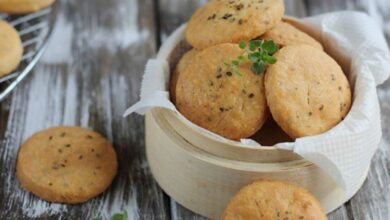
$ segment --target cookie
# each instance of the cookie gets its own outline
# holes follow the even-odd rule
[[[283,0],[263,0],[259,1],[249,0],[234,0],[230,1],[224,0],[211,0],[193,14],[188,23],[185,33],[187,41],[195,48],[202,49],[222,43],[237,43],[242,40],[248,41],[256,38],[268,31],[281,21],[284,11],[284,4]]]
[[[191,50],[184,54],[176,66],[174,71],[172,72],[170,80],[170,97],[172,102],[175,103],[176,103],[176,88],[178,77],[183,70],[190,64],[195,56],[198,52],[198,50],[194,49]]]
[[[294,26],[286,22],[280,22],[273,28],[262,36],[261,35],[261,39],[272,40],[276,43],[283,47],[283,46],[299,44],[306,44],[312,46],[321,50],[323,50],[323,48],[321,44],[316,40],[307,34],[294,27]]]
[[[23,53],[23,46],[19,35],[15,28],[9,24],[5,21],[0,20],[0,77],[4,76],[10,73],[17,68],[21,61]]]
[[[17,176],[21,184],[24,189],[47,201],[72,204],[84,202],[96,196],[106,190],[111,183],[117,171],[117,158],[116,153],[112,145],[104,138],[100,134],[88,129],[77,127],[55,127],[36,133],[23,143],[18,154],[17,165]]]
[[[243,188],[233,197],[222,215],[221,220],[235,220],[239,219],[252,220],[258,220],[262,219],[267,220],[284,220],[288,219],[301,220],[326,220],[327,218],[320,205],[317,199],[306,190],[302,188],[282,182],[274,181],[257,181]]]
[[[294,45],[285,47],[275,54],[278,60],[276,64],[272,65],[266,70],[265,83],[267,102],[273,117],[282,129],[293,138],[316,135],[327,131],[342,121],[349,111],[351,104],[351,91],[349,83],[340,66],[328,55],[324,52],[313,47],[305,45]]]
[[[56,1],[54,0],[1,0],[0,3],[0,12],[2,12],[12,14],[23,14],[38,11],[51,5]]]
[[[263,82],[264,80],[263,75],[257,75],[252,71],[250,62],[241,64],[239,68],[242,76],[233,73],[225,63],[228,63],[244,53],[237,44],[222,44],[208,48],[198,53],[193,59],[191,65],[187,66],[178,78],[176,89],[176,105],[178,109],[184,116],[197,125],[229,139],[237,140],[242,138],[249,137],[262,127],[266,118],[267,109]]]

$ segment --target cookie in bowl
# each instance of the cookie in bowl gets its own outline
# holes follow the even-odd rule
[[[174,70],[171,75],[170,80],[170,98],[173,103],[176,103],[176,87],[178,78],[181,72],[193,61],[195,56],[199,51],[195,49],[192,49],[184,54],[176,66]]]
[[[7,75],[18,67],[21,61],[23,53],[23,47],[22,42],[18,33],[16,29],[7,22],[0,19],[0,77]]]
[[[342,121],[349,111],[352,102],[351,91],[349,83],[341,68],[336,61],[324,52],[308,45],[292,45],[283,48],[275,54],[278,62],[267,69],[265,77],[265,83],[267,102],[273,117],[280,127],[293,138],[315,135],[325,132],[332,128]]]
[[[230,67],[225,64],[245,53],[240,49],[238,45],[226,43],[214,46],[206,49],[198,53],[179,76],[176,87],[176,105],[179,111],[188,119],[199,126],[229,139],[236,140],[250,136],[260,129],[266,120],[267,110],[263,80],[265,79],[262,74],[258,75],[253,72],[249,62],[244,63],[238,68],[242,75],[240,76],[232,72]]]
[[[321,50],[323,50],[322,44],[304,32],[301,31],[292,25],[286,22],[280,22],[273,28],[262,36],[261,35],[261,39],[269,40],[273,40],[276,43],[282,47],[287,45],[304,44],[312,46]]]
[[[263,0],[259,1],[247,0],[235,0],[231,1],[211,0],[202,7],[197,10],[189,20],[185,33],[187,41],[194,47],[198,49],[202,49],[222,43],[237,43],[242,40],[248,41],[256,38],[268,31],[281,21],[284,11],[284,4],[283,0]]]
[[[270,220],[272,219],[279,220],[326,220],[327,218],[318,201],[311,193],[304,189],[287,183],[276,181],[257,181],[243,188],[233,197],[222,215],[221,220],[235,220],[239,219],[252,220],[265,219]]]

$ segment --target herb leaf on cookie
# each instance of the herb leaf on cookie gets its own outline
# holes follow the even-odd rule
[[[236,73],[238,76],[242,76],[238,68],[241,64],[248,61],[252,63],[252,71],[258,75],[264,73],[268,65],[275,64],[278,60],[273,56],[279,49],[278,45],[271,40],[253,40],[249,42],[243,41],[239,42],[239,47],[245,51],[244,55],[237,57],[237,59],[233,60],[229,63],[225,62],[225,65],[229,66],[232,72]]]

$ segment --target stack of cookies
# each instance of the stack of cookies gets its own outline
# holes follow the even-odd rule
[[[0,19],[0,77],[10,74],[13,71],[18,67],[21,61],[23,53],[23,46],[22,41],[16,29],[10,24],[6,21]],[[34,12],[47,7],[54,3],[54,0],[0,0],[0,13],[17,14],[24,14]]]
[[[194,123],[226,138],[234,140],[251,137],[261,129],[267,119],[271,116],[282,129],[293,139],[323,133],[337,125],[347,114],[351,105],[351,91],[348,80],[337,62],[325,52],[320,42],[295,27],[283,18],[284,14],[284,0],[210,0],[192,16],[186,28],[186,39],[193,48],[182,57],[171,76],[170,87],[171,100],[182,114]],[[235,74],[227,63],[239,57],[246,56],[245,52],[239,45],[241,41],[249,42],[255,40],[273,41],[281,49],[273,55],[277,61],[273,64],[267,65],[264,74],[256,74],[250,60],[239,65],[238,70],[241,74]]]

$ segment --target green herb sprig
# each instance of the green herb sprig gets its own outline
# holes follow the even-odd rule
[[[239,76],[242,76],[242,73],[238,69],[241,64],[248,61],[252,62],[252,71],[258,75],[263,74],[265,71],[268,65],[277,63],[277,59],[273,56],[279,49],[278,45],[271,40],[253,40],[249,42],[241,41],[238,46],[246,52],[242,55],[238,56],[237,59],[231,61],[231,63],[225,63],[225,65],[229,66],[232,72],[233,72]]]
[[[114,214],[111,218],[111,220],[128,220],[128,214],[126,210],[122,213],[118,213]],[[93,220],[103,220],[103,218],[101,217],[97,217],[95,218],[91,219]]]

